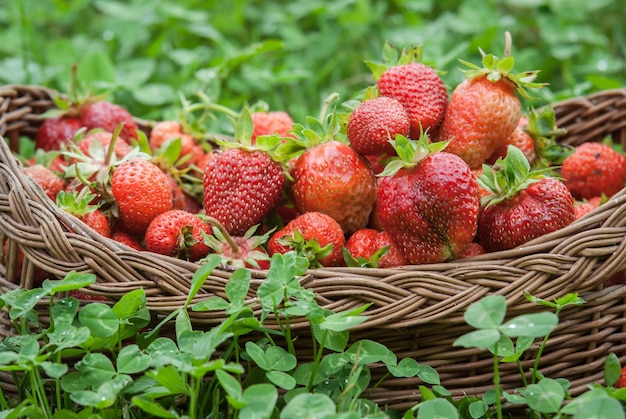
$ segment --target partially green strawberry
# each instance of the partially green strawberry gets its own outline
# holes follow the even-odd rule
[[[259,224],[267,214],[277,206],[281,199],[286,180],[284,168],[273,156],[273,151],[280,142],[280,136],[265,136],[257,137],[255,144],[251,143],[252,124],[249,111],[245,108],[236,124],[236,132],[234,141],[219,141],[220,150],[214,150],[212,158],[206,163],[203,180],[204,194],[203,207],[207,215],[216,219],[224,225],[229,234],[242,237],[252,226]]]
[[[139,158],[122,161],[114,170],[111,179],[111,192],[115,200],[118,217],[126,229],[133,234],[140,234],[144,233],[153,219],[159,215],[172,209],[173,203],[172,189],[167,177],[160,168],[147,160]]]
[[[378,189],[377,210],[379,222],[396,243],[410,264],[437,263],[457,258],[460,254],[474,238],[477,230],[478,216],[480,206],[478,185],[472,172],[467,164],[457,155],[445,151],[446,143],[438,142],[431,144],[428,137],[424,132],[418,141],[399,136],[393,141],[398,157],[390,162],[380,176],[383,176]]]
[[[273,234],[268,243],[268,252],[270,256],[279,253],[283,254],[294,249],[300,255],[308,259],[311,267],[327,267],[340,266],[344,265],[342,249],[345,244],[345,238],[340,225],[335,219],[321,212],[306,212],[296,217],[280,230]]]
[[[367,99],[362,102],[354,109],[350,115],[346,130],[346,134],[351,146],[357,151],[365,156],[394,155],[395,151],[389,141],[395,138],[397,133],[408,137],[411,126],[407,112],[403,105],[396,99],[384,96],[380,96]]]
[[[529,71],[517,74],[512,73],[515,59],[510,55],[510,38],[508,34],[504,57],[500,59],[491,54],[486,55],[482,52],[482,68],[471,63],[460,60],[470,68],[465,73],[466,79],[454,89],[436,137],[438,141],[449,141],[447,151],[463,158],[472,169],[477,169],[505,142],[518,126],[522,113],[522,104],[518,95],[529,98],[526,88],[540,87],[544,85],[532,82],[537,76],[537,71]]]
[[[410,137],[418,139],[422,130],[432,132],[436,130],[442,120],[448,101],[448,95],[446,87],[440,75],[431,67],[421,62],[422,56],[422,49],[418,46],[408,51],[403,50],[399,56],[392,44],[386,43],[383,52],[384,61],[382,64],[368,63],[373,72],[380,95],[393,98],[402,104],[408,115],[410,123]]]
[[[171,209],[164,212],[158,215],[151,221],[146,230],[145,235],[145,249],[151,252],[174,257],[196,261],[204,257],[209,253],[210,249],[208,245],[204,243],[203,235],[210,231],[210,226],[198,216],[183,210],[175,210]]]
[[[403,266],[408,264],[407,260],[387,232],[369,228],[365,228],[354,232],[348,239],[344,248],[344,256],[347,266],[373,267],[388,268]]]
[[[561,168],[561,176],[575,198],[580,199],[589,199],[603,194],[609,197],[623,189],[626,184],[626,157],[607,144],[598,142],[587,142],[576,146],[574,152],[563,161]]]
[[[575,220],[574,200],[568,188],[561,180],[548,176],[550,168],[532,171],[527,159],[521,151],[513,146],[509,146],[506,157],[497,161],[493,168],[487,165],[483,165],[483,174],[478,177],[478,182],[493,193],[483,198],[482,208],[479,219],[478,242],[489,252],[511,249],[521,245],[533,239],[560,229],[568,225]]]
[[[339,125],[335,114],[331,112],[323,123],[313,118],[308,118],[308,127],[296,124],[296,135],[299,145],[303,145],[303,151],[291,166],[290,173],[293,179],[290,186],[290,193],[294,206],[299,213],[312,212],[322,212],[334,218],[342,227],[345,234],[349,234],[366,226],[376,198],[376,180],[372,167],[367,159],[348,145],[338,139]]]

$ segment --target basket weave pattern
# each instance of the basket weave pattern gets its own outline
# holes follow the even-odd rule
[[[564,229],[534,240],[518,248],[453,262],[388,269],[356,268],[323,268],[311,270],[302,281],[303,285],[314,290],[321,306],[335,311],[354,308],[370,302],[369,320],[352,332],[353,339],[366,338],[385,344],[400,358],[411,357],[438,370],[444,386],[456,395],[481,393],[492,387],[492,359],[487,352],[451,347],[455,339],[471,330],[463,321],[463,313],[470,304],[489,294],[503,295],[508,301],[508,314],[512,316],[539,310],[522,296],[524,292],[549,300],[577,291],[588,302],[583,306],[562,311],[560,324],[550,339],[540,365],[541,372],[550,377],[571,380],[573,394],[582,393],[588,383],[602,380],[604,358],[612,351],[626,364],[626,286],[603,287],[603,281],[626,266],[626,190],[622,190],[605,204]],[[73,270],[97,274],[98,282],[90,287],[91,292],[114,298],[134,289],[143,288],[148,298],[148,307],[154,314],[163,315],[183,305],[191,279],[198,265],[169,257],[134,250],[98,235],[74,217],[57,208],[38,186],[23,174],[21,165],[12,155],[20,136],[34,137],[41,121],[40,114],[54,107],[52,91],[36,86],[10,85],[0,88],[0,134],[9,141],[0,141],[0,238],[8,243],[0,252],[0,292],[17,287],[32,288],[35,265],[60,277]],[[616,89],[553,104],[558,126],[569,132],[562,142],[574,145],[590,141],[599,141],[610,134],[615,142],[626,146],[626,89]],[[418,379],[389,379],[373,395],[373,401],[399,408],[411,406],[417,401]],[[231,273],[217,269],[206,282],[196,300],[213,295],[224,296],[224,287]],[[302,335],[295,341],[299,356],[306,353],[310,337],[307,323],[303,320],[292,323],[293,330]],[[190,312],[192,319],[197,325],[209,327],[221,322],[221,314],[214,312]],[[501,383],[508,391],[520,385],[516,365],[503,366]],[[254,272],[249,301],[253,309],[261,310],[254,293],[265,277],[263,272]],[[0,321],[0,337],[13,333],[5,315]],[[15,271],[18,248],[26,255],[21,271]],[[10,389],[11,383],[0,382],[3,387]]]

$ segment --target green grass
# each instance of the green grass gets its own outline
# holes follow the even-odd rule
[[[505,31],[511,31],[517,71],[541,69],[538,81],[549,83],[549,87],[535,93],[542,104],[592,92],[626,85],[625,49],[626,41],[623,19],[626,14],[626,3],[609,0],[400,0],[387,2],[370,0],[220,1],[182,0],[175,2],[164,0],[4,0],[5,7],[0,8],[0,84],[17,83],[43,85],[66,92],[72,63],[78,63],[80,78],[96,86],[114,90],[114,99],[140,117],[160,119],[170,116],[179,106],[179,93],[189,96],[200,89],[214,101],[232,108],[263,101],[272,109],[288,110],[299,122],[307,115],[316,115],[324,98],[336,91],[346,100],[373,82],[364,60],[379,60],[385,40],[399,47],[424,46],[424,61],[441,69],[445,81],[451,89],[462,79],[457,58],[479,63],[479,48],[497,55],[502,55]]]

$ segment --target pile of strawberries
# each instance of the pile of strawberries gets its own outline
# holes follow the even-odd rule
[[[535,71],[514,73],[509,38],[503,58],[481,52],[483,68],[466,62],[466,79],[449,91],[436,70],[420,62],[420,48],[399,52],[387,43],[383,63],[368,62],[375,83],[355,98],[333,107],[330,99],[319,120],[312,117],[297,124],[286,111],[251,111],[248,107],[236,113],[234,137],[203,135],[188,130],[185,121],[160,121],[144,135],[128,111],[99,97],[65,104],[44,120],[36,139],[37,155],[24,163],[24,172],[38,182],[51,199],[103,235],[140,250],[201,262],[208,254],[222,254],[225,268],[247,267],[265,269],[272,254],[295,250],[308,259],[313,267],[354,266],[387,268],[412,264],[436,263],[517,247],[530,240],[565,227],[622,189],[626,181],[626,158],[609,143],[586,143],[574,148],[557,144],[561,135],[551,108],[523,110],[521,97],[529,97],[528,89],[540,88]]]

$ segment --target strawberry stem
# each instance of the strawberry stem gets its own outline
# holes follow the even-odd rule
[[[230,247],[233,253],[233,257],[238,257],[241,253],[241,249],[234,241],[229,233],[225,228],[221,222],[213,217],[209,216],[205,214],[201,217],[208,223],[217,228],[224,237],[227,243]]]
[[[511,54],[512,43],[512,39],[511,35],[509,31],[505,31],[505,45],[504,54],[503,58],[509,57]]]

